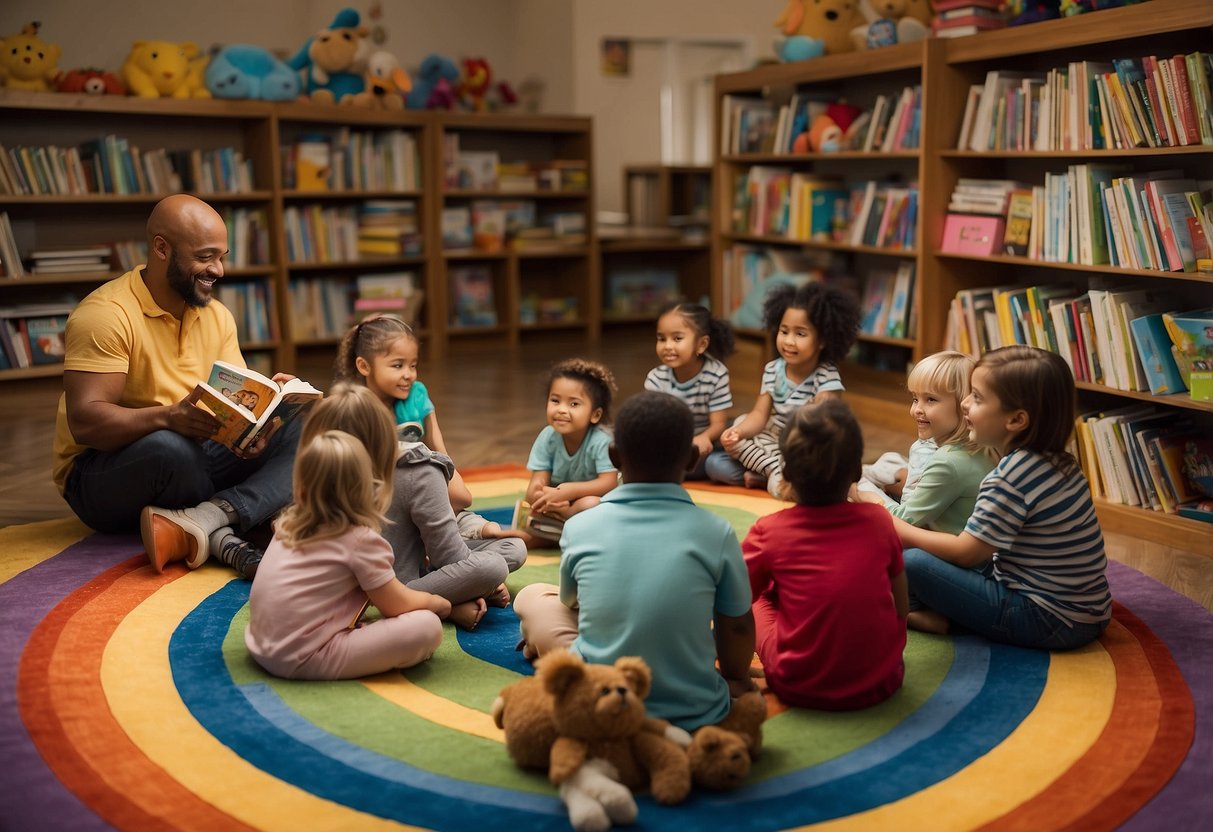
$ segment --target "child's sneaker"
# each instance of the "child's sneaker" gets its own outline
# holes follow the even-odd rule
[[[250,581],[254,579],[259,564],[263,558],[264,552],[251,544],[234,535],[229,535],[221,546],[216,556],[220,561],[236,570],[239,575],[243,580]]]
[[[202,527],[181,510],[146,506],[140,514],[140,529],[143,545],[151,563],[158,572],[162,572],[168,563],[181,560],[192,570],[206,561],[209,555],[208,537]]]

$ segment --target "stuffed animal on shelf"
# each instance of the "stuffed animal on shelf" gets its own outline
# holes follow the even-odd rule
[[[739,787],[748,776],[753,762],[762,754],[762,725],[767,716],[767,705],[761,693],[750,692],[733,701],[729,715],[718,725],[704,727],[697,730],[687,751],[695,785],[714,791],[727,791]]]
[[[204,75],[205,86],[214,97],[225,99],[256,99],[270,101],[293,101],[299,96],[301,88],[298,74],[283,61],[262,47],[244,44],[233,44],[221,48],[209,62]]]
[[[304,98],[317,103],[331,104],[364,91],[365,87],[364,73],[366,60],[369,54],[368,29],[360,23],[359,13],[351,8],[345,8],[338,13],[330,27],[309,38],[297,54],[287,61],[288,66],[304,73]]]
[[[150,98],[166,97],[177,98],[210,98],[210,92],[206,89],[203,76],[207,58],[199,55],[198,47],[192,42],[179,43],[159,40],[140,41],[134,43],[121,69],[121,73],[133,95]]]
[[[869,0],[864,13],[869,21],[851,29],[851,37],[857,50],[870,49],[926,39],[930,34],[930,23],[932,16],[927,0]]]
[[[856,6],[856,0],[788,0],[786,7],[775,23],[786,38],[776,51],[782,61],[804,60],[828,54],[836,54],[855,50],[850,35],[852,28],[862,21]]]
[[[684,744],[691,740],[681,730],[645,716],[643,701],[651,687],[651,672],[644,660],[630,656],[618,659],[614,665],[589,665],[566,650],[549,652],[536,662],[536,674],[503,688],[492,708],[494,722],[505,731],[506,749],[519,767],[548,771],[550,781],[559,787],[575,829],[605,829],[613,822],[626,823],[635,818],[635,803],[607,785],[614,778],[631,790],[648,787],[658,803],[679,804],[691,790],[690,762],[682,746],[668,738],[675,735]]]
[[[41,24],[36,21],[25,25],[20,33],[0,38],[0,80],[7,89],[46,92],[50,92],[59,73],[57,62],[61,54],[60,46],[43,41],[38,35]]]
[[[126,95],[127,91],[126,87],[120,79],[112,73],[96,68],[81,68],[69,70],[60,75],[56,83],[56,91],[67,93],[83,93],[93,95]]]
[[[450,110],[456,105],[456,94],[460,76],[459,68],[452,60],[436,53],[430,53],[422,62],[406,100],[406,108],[414,110],[441,109]]]
[[[509,108],[518,103],[518,96],[508,83],[501,81],[493,83],[491,66],[484,58],[468,58],[463,61],[464,68],[458,90],[460,103],[469,110],[475,112],[497,111]]]
[[[843,148],[843,143],[851,127],[863,111],[859,108],[841,101],[827,106],[826,111],[816,117],[807,131],[795,137],[792,146],[792,153],[816,152],[821,153],[837,152]]]
[[[388,110],[403,110],[405,105],[405,97],[412,88],[411,80],[394,55],[386,51],[381,50],[372,54],[367,61],[366,88],[363,92],[345,98],[341,103],[373,109]]]

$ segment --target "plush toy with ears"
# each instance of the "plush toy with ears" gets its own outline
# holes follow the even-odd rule
[[[81,68],[69,70],[58,77],[56,84],[57,91],[68,93],[83,93],[91,95],[126,95],[127,91],[125,86],[119,78],[112,73],[96,68]]]
[[[912,42],[926,39],[930,34],[930,23],[932,16],[927,0],[869,0],[864,10],[869,22],[860,24],[851,30],[851,37],[857,50],[878,48],[895,44]]]
[[[403,110],[405,106],[405,98],[412,88],[412,81],[392,53],[381,50],[372,54],[367,60],[366,89],[362,92],[344,99],[341,103],[381,110]]]
[[[7,89],[47,92],[53,90],[53,85],[59,74],[57,63],[62,51],[58,45],[47,43],[38,37],[40,22],[32,22],[25,25],[20,33],[0,39],[0,80]]]
[[[333,104],[365,90],[364,70],[369,51],[367,27],[361,25],[359,12],[351,8],[345,8],[338,13],[330,26],[307,40],[298,53],[286,62],[289,67],[304,72],[304,95],[315,103]]]
[[[788,0],[786,7],[775,23],[786,39],[777,51],[782,61],[804,60],[824,55],[853,51],[855,47],[850,38],[850,30],[863,19],[857,13],[856,0]]]
[[[200,56],[197,46],[192,42],[179,43],[159,40],[135,41],[122,67],[122,74],[133,95],[148,98],[168,97],[173,98],[209,98],[212,94],[206,89],[203,77],[207,60],[206,56]]]

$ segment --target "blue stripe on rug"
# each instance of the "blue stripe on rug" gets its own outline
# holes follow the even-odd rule
[[[502,790],[432,774],[357,748],[293,715],[268,687],[246,694],[231,681],[221,649],[232,618],[247,601],[248,585],[234,581],[201,603],[177,628],[169,645],[173,676],[185,704],[204,727],[249,762],[294,785],[357,810],[437,829],[459,829],[482,824],[489,813],[497,824],[521,823],[530,828],[566,829],[567,821],[553,797],[545,806],[555,806],[557,815],[525,810],[533,796],[502,806]],[[645,825],[667,825],[683,830],[731,828],[756,830],[807,824],[853,814],[905,797],[954,774],[999,744],[1035,706],[1047,676],[1048,654],[973,641],[957,640],[957,659],[940,689],[907,722],[881,740],[830,763],[785,777],[805,777],[800,788],[783,792],[766,783],[725,798],[698,796],[675,808],[659,806],[647,797],[640,800]]]

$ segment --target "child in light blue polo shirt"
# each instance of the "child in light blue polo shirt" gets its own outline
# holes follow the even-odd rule
[[[528,658],[565,646],[592,663],[608,664],[623,656],[641,656],[653,670],[653,687],[645,703],[649,713],[689,731],[721,721],[730,711],[730,698],[752,688],[749,668],[754,649],[754,629],[747,572],[736,536],[728,522],[694,505],[681,483],[684,472],[696,462],[697,452],[693,444],[693,417],[685,404],[667,393],[645,392],[629,398],[618,415],[611,457],[623,473],[623,483],[605,495],[596,508],[573,516],[566,522],[561,540],[560,587],[536,583],[523,588],[514,601]]]

